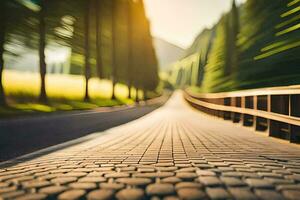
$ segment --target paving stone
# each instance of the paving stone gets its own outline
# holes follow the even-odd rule
[[[118,168],[115,170],[122,172],[135,171],[136,169],[136,167],[132,166],[128,166],[130,167],[124,167]]]
[[[51,182],[57,184],[65,184],[77,181],[77,178],[75,177],[57,177],[59,178],[52,179]]]
[[[67,177],[75,177],[79,178],[87,175],[87,173],[81,172],[69,172],[67,173],[62,175],[62,176]]]
[[[79,182],[94,183],[96,183],[105,182],[107,179],[103,177],[87,177],[89,176],[81,178],[77,181]]]
[[[179,182],[183,182],[181,181],[183,180],[177,177],[166,177],[168,178],[164,178],[160,181],[164,183],[169,183],[174,184]]]
[[[212,171],[206,170],[197,170],[196,173],[198,176],[216,176],[216,173]]]
[[[178,196],[166,196],[162,199],[165,200],[180,200]],[[151,198],[151,200],[154,199],[155,200],[155,198]],[[159,199],[161,198],[155,197]]]
[[[250,186],[254,188],[270,189],[274,188],[274,184],[273,186],[272,183],[269,181],[261,179],[246,179],[246,183]]]
[[[283,176],[287,179],[289,179],[294,180],[298,182],[300,182],[300,175],[297,175],[293,174],[295,175],[291,175]]]
[[[176,192],[175,191],[175,190],[173,185],[171,184],[163,184],[155,183],[157,184],[152,184],[148,185],[146,189],[146,193],[151,196],[156,196],[154,195],[161,196],[170,195]]]
[[[88,193],[87,198],[89,200],[108,200],[113,199],[114,195],[114,190],[104,189],[101,189],[99,190],[90,191],[92,192]]]
[[[276,189],[280,191],[283,190],[299,190],[300,192],[300,184],[294,185],[296,184],[292,184],[290,185],[280,185],[276,186]]]
[[[211,187],[209,186],[218,186],[222,185],[222,182],[216,177],[199,177],[199,180],[203,185]]]
[[[255,193],[260,199],[265,200],[271,200],[269,199],[276,200],[283,200],[284,198],[281,194],[276,191],[266,190],[255,190]]]
[[[192,180],[197,177],[197,174],[196,173],[186,172],[178,172],[177,174],[176,172],[176,177],[177,177],[183,180]]]
[[[147,178],[118,178],[120,179],[116,179],[116,182],[125,184],[135,186],[143,186],[151,183],[152,182],[151,179]]]
[[[44,199],[48,196],[44,194],[26,194],[24,195],[23,195],[19,197],[16,198],[16,200],[39,200]]]
[[[69,190],[64,192],[58,196],[58,199],[63,200],[72,200],[79,199],[84,196],[86,192],[84,191],[86,190],[73,189],[75,190]]]
[[[194,188],[199,189],[203,187],[203,185],[199,183],[195,182],[179,182],[181,183],[177,183],[175,186],[176,190],[184,188]]]
[[[236,187],[244,186],[248,185],[241,180],[241,179],[233,177],[222,177],[220,178],[223,183],[227,186],[230,187]]]
[[[94,189],[97,187],[95,183],[90,183],[76,182],[77,183],[72,183],[68,185],[70,188],[77,189],[89,190]]]
[[[154,165],[157,167],[170,167],[174,166],[174,163],[158,163]]]
[[[104,189],[119,190],[124,188],[125,186],[124,184],[118,183],[100,183],[100,188]]]
[[[286,190],[282,192],[283,196],[287,199],[292,200],[299,200],[300,195],[300,191],[292,190]]]
[[[155,173],[140,173],[134,174],[135,177],[142,178],[164,178],[174,176],[175,173],[171,172],[157,172]]]
[[[210,198],[210,199],[215,200],[224,199],[228,199],[230,198],[230,194],[223,188],[207,188],[206,191],[207,193]]]
[[[50,187],[45,187],[40,189],[39,192],[39,193],[43,193],[49,195],[55,195],[60,193],[68,189],[66,188],[68,187],[62,186],[48,186]]]
[[[178,190],[177,189],[177,193],[180,198],[180,199],[187,200],[195,200],[204,199],[206,198],[206,194],[202,191],[198,189],[194,188],[183,188]]]
[[[0,189],[6,187],[10,186],[9,185],[9,183],[5,182],[0,182]]]
[[[121,178],[128,177],[131,175],[128,173],[119,173],[115,172],[117,173],[113,173],[105,174],[106,179],[107,178]]]
[[[242,176],[246,173],[238,172],[223,172],[222,175],[224,177],[234,177],[239,178],[244,177]]]
[[[198,169],[194,167],[188,167],[186,168],[182,168],[176,171],[177,172],[194,172]]]
[[[173,172],[179,168],[174,166],[173,166],[171,167],[156,167],[155,169],[160,172]]]
[[[234,198],[240,200],[258,200],[258,198],[255,194],[250,191],[252,190],[242,187],[243,188],[238,188],[234,187],[236,188],[229,188],[229,191]]]
[[[294,182],[294,180],[285,179],[273,178],[266,178],[264,179],[270,182],[275,185],[278,185],[283,184],[281,185],[286,184],[293,184]]]
[[[22,183],[23,188],[28,189],[35,188],[39,188],[51,185],[51,182],[47,181],[33,180],[25,182]]]
[[[0,194],[0,199],[14,199],[23,195],[24,193],[25,195],[25,191],[21,190],[17,190],[19,191],[15,191],[6,193]]]
[[[134,189],[124,189],[120,191],[116,194],[116,198],[119,200],[138,200],[143,199],[145,195],[144,190],[140,189],[132,188]]]
[[[257,174],[263,177],[274,178],[282,178],[284,177],[280,174],[272,173],[265,173],[267,172],[264,173],[260,172]]]
[[[10,187],[6,187],[0,188],[0,194],[6,193],[9,192],[16,191],[17,189],[17,187],[15,186],[8,186]]]
[[[175,164],[176,167],[183,168],[192,167],[192,165],[190,164]]]
[[[140,168],[139,167],[138,172],[155,172],[155,168]]]

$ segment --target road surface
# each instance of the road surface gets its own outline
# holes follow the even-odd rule
[[[176,92],[164,106],[141,118],[126,124],[108,130],[102,133],[97,133],[76,142],[54,147],[49,151],[43,151],[3,164],[0,170],[0,194],[3,198],[32,199],[159,199],[285,199],[300,199],[300,150],[299,146],[289,144],[267,137],[256,134],[250,130],[206,115],[191,108],[183,99],[181,92]]]
[[[39,150],[44,148],[58,144],[87,135],[91,133],[107,130],[106,129],[120,125],[136,119],[156,109],[164,103],[167,99],[168,95],[148,101],[147,105],[135,106],[128,107],[126,106],[106,108],[101,108],[84,111],[72,111],[56,114],[58,113],[16,119],[0,120],[0,162]]]

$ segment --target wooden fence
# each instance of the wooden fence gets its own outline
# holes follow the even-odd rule
[[[216,116],[227,120],[231,120],[235,123],[241,123],[245,126],[253,127],[258,131],[263,131],[269,134],[269,136],[288,140],[293,143],[300,143],[300,86],[291,86],[289,87],[278,87],[248,90],[222,93],[204,94],[200,94],[187,90],[185,91],[184,96],[187,101],[194,107],[208,114]]]

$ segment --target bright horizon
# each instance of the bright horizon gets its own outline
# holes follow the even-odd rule
[[[232,0],[144,0],[146,9],[147,15],[150,20],[151,24],[151,32],[154,37],[158,37],[176,45],[183,48],[187,48],[191,45],[195,38],[203,29],[212,27],[219,19],[224,13],[230,9],[232,4]],[[245,2],[245,0],[237,0],[237,3]]]

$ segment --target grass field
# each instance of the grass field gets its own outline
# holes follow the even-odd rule
[[[126,104],[132,104],[134,100],[127,99],[128,91],[127,87],[121,84],[117,84],[116,91],[117,100],[112,100],[110,99],[112,91],[111,82],[107,80],[100,80],[96,78],[92,78],[89,83],[89,87],[91,100],[90,102],[84,102],[83,99],[85,92],[85,80],[83,76],[52,74],[47,75],[46,80],[46,91],[50,101],[46,104],[40,104],[36,101],[39,94],[40,82],[39,74],[30,72],[22,72],[10,70],[5,70],[3,74],[3,82],[5,93],[7,97],[10,108],[0,108],[0,117],[21,114],[37,112],[51,112],[65,110],[92,109],[101,106],[110,106]],[[140,98],[143,94],[139,94]]]

